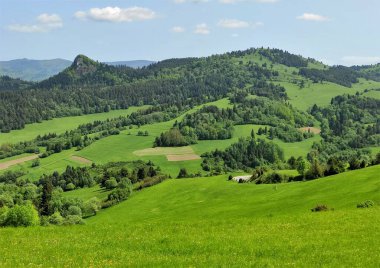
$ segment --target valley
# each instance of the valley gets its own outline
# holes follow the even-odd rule
[[[376,254],[367,254],[380,247],[376,237],[379,232],[380,202],[379,95],[380,83],[346,67],[327,66],[319,62],[276,49],[251,49],[202,58],[174,59],[156,63],[141,69],[110,66],[96,62],[82,55],[77,56],[72,66],[55,76],[17,91],[8,89],[1,92],[0,107],[5,115],[0,124],[0,225],[1,267],[33,266],[73,267],[136,266],[313,266],[331,267],[360,265],[374,268],[378,261]],[[15,113],[14,99],[26,104]],[[234,177],[245,179],[235,181]]]

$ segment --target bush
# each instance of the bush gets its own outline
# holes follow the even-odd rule
[[[181,168],[177,177],[178,178],[184,178],[188,177],[188,174],[186,169],[185,168]]]
[[[120,202],[127,199],[130,196],[131,192],[130,188],[120,189],[120,188],[111,192],[108,196],[108,201],[113,201]]]
[[[3,207],[12,207],[14,204],[13,197],[6,193],[4,193],[0,195],[0,208]]]
[[[70,183],[66,185],[65,190],[67,191],[71,191],[75,189],[76,188],[74,184],[72,183]]]
[[[32,204],[28,204],[26,205],[17,205],[10,209],[8,211],[6,214],[5,219],[3,223],[3,226],[12,226],[16,227],[21,226],[34,226],[39,225],[40,222],[37,210],[35,208]]]
[[[32,163],[31,167],[35,167],[40,166],[40,160],[39,159],[35,159]]]
[[[319,212],[328,211],[329,209],[327,205],[319,204],[321,205],[318,205],[314,208],[311,209],[312,212]]]
[[[372,200],[368,200],[362,203],[357,204],[357,208],[369,208],[374,206],[375,204]]]
[[[84,222],[82,218],[80,216],[76,215],[68,215],[64,220],[63,224],[66,225],[73,225],[84,224]]]
[[[67,215],[70,216],[77,216],[82,217],[82,211],[80,207],[72,205],[72,206],[69,207],[67,211]]]
[[[111,179],[105,181],[105,188],[109,190],[116,188],[118,185],[118,184],[115,178],[111,178]]]
[[[5,221],[6,221],[9,209],[8,207],[4,206],[5,207],[0,207],[0,226],[4,226],[5,225]]]
[[[57,225],[62,225],[64,220],[64,219],[58,211],[57,211],[49,217],[48,221],[50,224]]]
[[[101,208],[101,202],[97,197],[93,197],[84,204],[84,212],[88,215],[96,215],[97,211]]]

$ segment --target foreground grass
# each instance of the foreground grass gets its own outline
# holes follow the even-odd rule
[[[378,267],[380,224],[380,210],[379,206],[369,209],[355,209],[357,203],[369,199],[380,202],[379,190],[380,184],[378,177],[380,165],[309,182],[282,184],[276,186],[266,185],[238,184],[226,181],[225,176],[197,179],[169,180],[163,183],[136,193],[128,200],[118,205],[100,212],[96,217],[90,218],[84,226],[58,227],[6,228],[0,229],[0,267],[90,267],[160,266],[169,267],[196,266],[205,267],[226,266],[240,267],[244,266],[265,267]],[[336,210],[313,214],[309,209],[319,203],[325,203]],[[88,199],[91,189],[69,192],[72,197],[84,195]],[[94,192],[100,191],[94,188]]]
[[[223,266],[244,267],[248,266],[261,267],[374,267],[378,265],[377,253],[380,249],[376,235],[380,234],[380,226],[374,223],[380,221],[380,210],[370,210],[339,212],[331,212],[316,214],[309,214],[298,217],[277,217],[258,219],[232,219],[218,220],[147,222],[136,223],[132,225],[126,223],[64,227],[6,229],[1,231],[0,246],[2,250],[0,257],[0,266],[7,267],[98,267],[155,266],[174,267],[189,266],[208,267]]]

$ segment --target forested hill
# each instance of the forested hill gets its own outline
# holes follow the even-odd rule
[[[138,69],[122,66],[112,66],[95,61],[83,55],[78,55],[70,66],[55,76],[38,83],[24,83],[20,81],[5,79],[0,80],[0,113],[2,117],[0,121],[0,132],[7,132],[13,129],[23,128],[26,124],[63,116],[76,115],[108,111],[112,109],[122,109],[134,105],[157,105],[176,106],[176,109],[183,109],[222,98],[243,90],[247,94],[267,97],[283,101],[287,99],[285,89],[279,86],[279,82],[289,82],[298,84],[311,83],[319,83],[327,81],[349,87],[364,75],[360,72],[352,69],[340,67],[328,67],[319,62],[296,55],[277,49],[266,49],[260,48],[233,52],[201,58],[170,59]]]

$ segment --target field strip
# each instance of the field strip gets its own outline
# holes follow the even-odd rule
[[[134,151],[133,153],[138,156],[144,156],[163,155],[177,155],[190,154],[194,154],[194,153],[193,149],[189,146],[186,146],[182,147],[160,147],[150,148]]]
[[[170,154],[166,155],[168,161],[174,162],[175,161],[182,161],[197,160],[202,158],[200,156],[193,153],[193,154],[172,155]]]
[[[315,134],[319,134],[321,133],[321,129],[313,127],[302,127],[304,128],[299,128],[299,130],[301,130],[303,132],[307,132],[311,131],[310,132]]]
[[[15,165],[29,161],[35,159],[37,159],[39,157],[36,153],[36,155],[33,155],[12,160],[6,162],[0,163],[0,170],[3,170]]]
[[[76,161],[84,164],[91,164],[92,162],[91,160],[78,156],[72,155],[71,158]]]

